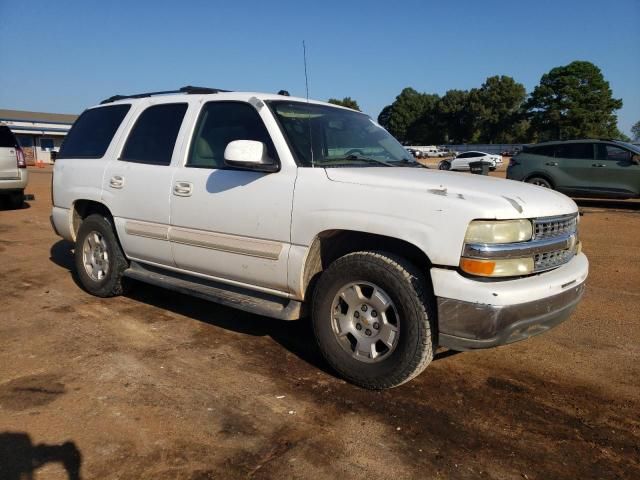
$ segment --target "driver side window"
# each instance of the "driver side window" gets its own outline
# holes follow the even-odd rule
[[[255,109],[249,104],[242,102],[231,102],[217,101],[204,104],[197,123],[186,167],[221,169],[227,168],[224,161],[224,151],[229,143],[236,140],[251,140],[263,142],[266,146],[269,157],[273,159],[277,159],[275,148],[267,131],[261,119]]]

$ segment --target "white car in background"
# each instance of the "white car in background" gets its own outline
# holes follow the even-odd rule
[[[444,160],[439,163],[438,168],[441,170],[455,170],[462,171],[470,169],[469,164],[472,162],[483,161],[491,164],[490,169],[494,170],[503,163],[502,156],[500,155],[495,155],[477,151],[469,151],[460,154],[451,160]]]

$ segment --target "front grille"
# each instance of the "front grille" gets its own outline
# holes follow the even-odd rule
[[[568,235],[576,232],[577,228],[577,214],[572,214],[555,217],[542,217],[534,221],[534,235],[533,239],[544,239],[556,237],[564,235]]]
[[[560,250],[538,254],[534,255],[534,271],[538,272],[551,269],[566,263],[573,258],[576,252],[574,247],[573,249]]]
[[[555,268],[566,263],[572,259],[576,253],[577,239],[577,226],[578,218],[577,214],[572,214],[555,217],[544,217],[534,220],[534,235],[533,240],[551,239],[563,236],[573,236],[572,242],[569,248],[536,254],[534,257],[534,271],[539,272]]]

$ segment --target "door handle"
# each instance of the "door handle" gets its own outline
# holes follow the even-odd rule
[[[112,176],[109,183],[111,188],[118,189],[122,189],[124,185],[124,177],[123,177],[119,175],[116,175]]]
[[[592,167],[606,167],[606,165],[604,164],[592,164]]]
[[[558,166],[558,162],[547,162],[546,165],[549,166]]]
[[[191,196],[192,192],[193,186],[190,182],[178,181],[174,183],[173,191],[174,195],[186,197]]]

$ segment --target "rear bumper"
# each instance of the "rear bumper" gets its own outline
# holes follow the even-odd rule
[[[484,282],[464,277],[454,270],[433,268],[431,274],[438,307],[438,326],[439,344],[456,350],[466,350],[492,347],[526,339],[550,329],[568,318],[582,297],[588,272],[588,259],[581,252],[565,265],[544,273],[514,280]]]
[[[542,333],[565,321],[574,310],[582,297],[586,286],[582,283],[560,294],[531,302],[508,306],[496,306],[479,304],[443,298],[438,298],[439,326],[439,344],[454,350],[467,350],[493,347],[519,341]]]
[[[5,179],[0,179],[0,194],[23,191],[26,187],[28,182],[28,173],[27,169],[21,168],[18,170],[19,174],[19,178]]]

